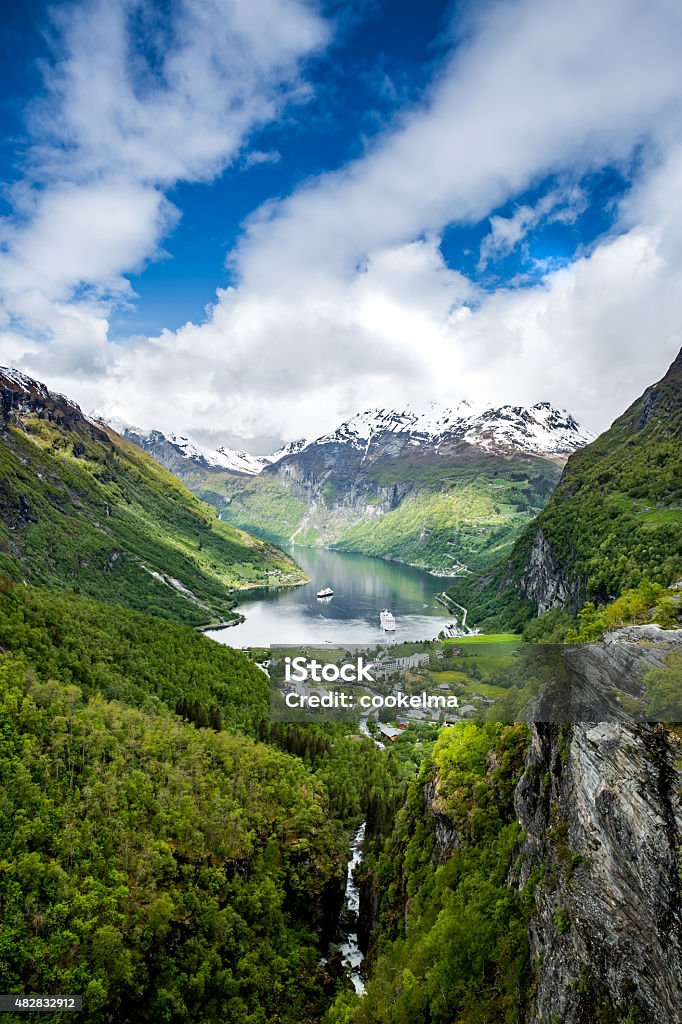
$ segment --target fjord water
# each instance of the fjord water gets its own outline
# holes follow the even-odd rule
[[[434,639],[452,617],[436,600],[449,581],[410,566],[362,555],[295,547],[291,553],[310,578],[310,583],[300,587],[266,591],[256,590],[241,594],[238,609],[246,618],[240,625],[212,631],[208,634],[220,642],[233,647],[264,646],[277,643],[361,643],[374,644],[392,641]],[[395,637],[380,628],[379,613],[384,608],[391,609],[396,619]],[[328,586],[334,590],[334,597],[327,601],[316,599],[317,592]]]

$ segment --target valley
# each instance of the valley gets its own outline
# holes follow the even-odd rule
[[[35,381],[9,369],[0,374],[0,728],[0,987],[9,992],[82,992],[85,1021],[320,1024],[556,1024],[674,1024],[682,996],[682,907],[678,874],[682,827],[679,709],[682,622],[679,499],[679,361],[595,442],[542,407],[528,421],[519,410],[478,423],[442,428],[439,443],[411,417],[377,414],[257,466],[205,466],[187,438],[150,454]],[[488,634],[418,649],[428,660],[403,675],[407,690],[455,690],[467,704],[453,727],[415,717],[397,727],[393,711],[378,722],[279,721],[272,713],[270,683],[252,648],[275,643],[383,643],[376,616],[381,605],[396,611],[396,642],[432,638],[453,615],[435,599],[445,589]],[[242,617],[240,624],[205,634],[194,627]],[[273,542],[293,536],[297,563]],[[536,450],[523,450],[519,424],[525,424]],[[564,659],[560,672],[546,655],[546,642]],[[314,596],[326,585],[335,591],[327,604]],[[391,691],[393,675],[376,688]]]
[[[227,452],[192,454],[186,438],[181,446],[155,431],[146,436],[131,428],[125,434],[178,475],[198,496],[216,506],[223,520],[282,545],[293,543],[299,547],[322,547],[392,559],[441,573],[475,572],[511,549],[512,543],[547,501],[557,483],[567,456],[590,439],[571,416],[542,403],[529,409],[511,406],[475,411],[465,401],[451,410],[434,406],[426,413],[372,409],[351,418],[331,433],[309,442],[299,441],[285,447],[248,473],[225,470]],[[229,453],[234,466],[244,453]]]
[[[34,0],[2,4],[0,279],[0,1024],[390,1024],[682,1024],[682,0]]]

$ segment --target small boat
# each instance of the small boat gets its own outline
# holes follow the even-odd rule
[[[382,629],[386,631],[395,631],[396,625],[394,615],[387,609],[380,612],[380,621]]]
[[[330,598],[333,596],[334,592],[331,588],[327,587],[317,592],[316,597],[319,599]]]

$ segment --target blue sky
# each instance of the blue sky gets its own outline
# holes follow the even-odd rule
[[[154,333],[165,327],[178,328],[189,319],[200,320],[217,287],[230,282],[225,256],[236,243],[244,217],[272,197],[286,195],[307,179],[342,166],[361,154],[368,139],[377,134],[401,105],[419,97],[447,48],[447,32],[454,7],[442,0],[424,0],[417,10],[412,0],[369,0],[352,3],[342,1],[322,6],[335,29],[329,47],[311,59],[307,74],[314,90],[306,103],[293,105],[278,121],[255,130],[250,136],[248,150],[270,155],[272,159],[250,164],[248,155],[227,167],[217,179],[197,185],[179,182],[168,194],[183,216],[164,242],[164,255],[129,277],[137,296],[133,308],[118,311],[112,319],[112,333],[119,341],[134,332]],[[41,88],[40,64],[51,59],[50,35],[54,32],[52,13],[58,5],[29,0],[7,12],[1,52],[6,73],[0,85],[2,100],[2,181],[22,178],[21,154],[26,144],[25,109]]]
[[[164,326],[178,327],[188,319],[200,319],[213,293],[207,293],[207,281],[222,285],[232,280],[224,260],[237,241],[242,223],[249,213],[274,196],[285,196],[311,177],[342,167],[347,161],[361,154],[366,140],[378,133],[394,111],[426,81],[442,46],[438,41],[451,6],[440,1],[424,3],[415,17],[415,4],[405,0],[394,3],[369,1],[360,12],[338,19],[337,39],[311,66],[308,74],[315,90],[308,103],[290,110],[280,121],[253,133],[249,148],[274,158],[249,165],[247,158],[228,168],[220,178],[206,186],[179,185],[172,199],[183,212],[182,219],[165,245],[170,257],[131,279],[140,299],[136,308],[115,325],[123,335],[131,330],[153,331]],[[344,11],[345,3],[329,6]],[[169,296],[169,281],[174,293]]]
[[[51,4],[30,0],[3,13],[1,92],[3,217],[0,239],[0,357],[64,390],[88,407],[135,422],[265,451],[275,441],[327,429],[361,406],[459,400],[527,403],[546,399],[568,407],[593,428],[601,428],[663,370],[680,346],[676,200],[673,191],[682,130],[682,76],[675,46],[682,14],[664,0],[655,0],[646,13],[635,0],[536,4],[529,0],[448,3],[393,0],[323,3],[301,0],[88,0]]]

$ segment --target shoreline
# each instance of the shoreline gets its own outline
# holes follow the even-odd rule
[[[295,582],[282,582],[270,585],[266,584],[249,584],[231,592],[237,594],[258,589],[271,591],[272,590],[287,589],[306,585],[311,582],[306,576],[306,579]],[[242,612],[235,611],[235,619],[199,624],[191,628],[199,632],[207,632],[231,627],[239,625],[246,621],[246,617]]]

